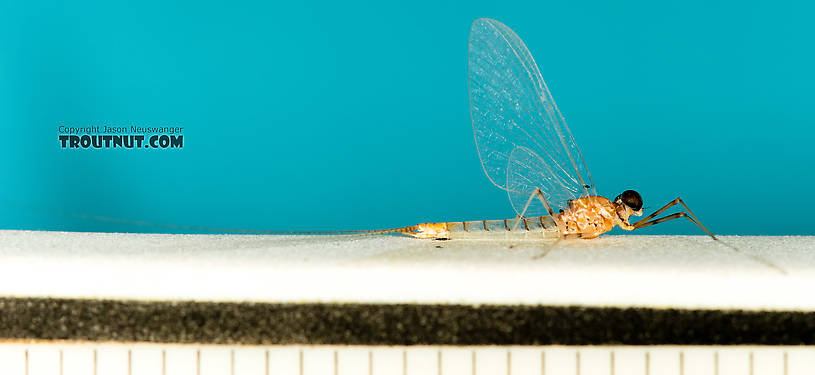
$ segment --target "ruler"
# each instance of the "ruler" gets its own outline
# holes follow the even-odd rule
[[[371,346],[225,346],[205,345],[42,342],[36,343],[0,343],[0,373],[12,375],[74,375],[118,374],[125,375],[198,375],[209,374],[232,375],[236,374],[275,375],[460,375],[489,374],[502,375],[665,374],[709,374],[713,375],[740,374],[812,374],[815,370],[815,347],[724,346],[688,346],[642,347],[623,346],[583,347],[548,346],[527,347],[515,346],[508,347],[492,346],[462,347],[437,346],[399,347]]]
[[[639,374],[815,374],[815,315],[815,299],[809,298],[815,282],[815,237],[723,237],[739,251],[699,236],[609,236],[593,241],[515,244],[465,241],[428,242],[402,238],[359,238],[287,236],[192,236],[0,231],[0,375],[72,374],[155,375],[182,374],[332,375]]]

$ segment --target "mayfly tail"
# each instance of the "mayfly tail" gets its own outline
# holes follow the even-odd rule
[[[102,216],[78,214],[71,214],[71,216],[95,221],[106,222],[110,222],[145,227],[156,227],[174,230],[215,233],[232,234],[261,234],[284,235],[351,235],[364,236],[368,235],[403,234],[407,234],[416,230],[416,226],[387,229],[363,230],[323,231],[286,231],[264,230],[200,226],[168,224],[108,217]]]
[[[57,209],[49,208],[34,207],[20,204],[16,202],[4,202],[0,198],[0,204],[17,207],[29,211],[34,211],[52,215],[66,216],[90,221],[121,224],[135,227],[154,228],[160,228],[168,230],[228,234],[264,234],[287,235],[349,235],[362,236],[375,235],[398,234],[410,235],[418,230],[418,226],[414,226],[388,229],[360,230],[326,231],[285,231],[263,230],[187,225],[171,224],[104,216],[62,211]]]
[[[289,235],[347,235],[360,236],[375,235],[398,234],[403,234],[408,235],[417,230],[418,226],[411,226],[409,227],[405,227],[389,229],[359,230],[324,231],[267,231],[263,230],[253,231],[245,231],[245,233],[254,234],[266,234]]]

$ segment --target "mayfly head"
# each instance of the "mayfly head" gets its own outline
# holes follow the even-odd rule
[[[617,212],[621,219],[626,220],[631,216],[641,216],[643,204],[642,198],[639,193],[633,190],[626,190],[615,198],[614,202],[617,206]]]

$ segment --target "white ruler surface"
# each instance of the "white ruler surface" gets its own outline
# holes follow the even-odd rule
[[[375,347],[355,346],[211,346],[144,344],[0,343],[0,373],[12,375],[93,375],[97,374],[126,375],[232,375],[237,374],[274,375],[476,375],[580,375],[647,374],[682,375],[687,374],[734,375],[771,374],[786,375],[815,373],[815,347],[766,347],[754,346],[732,347],[677,346],[651,347],[612,346],[594,347]]]
[[[815,237],[791,236],[768,237],[721,236],[721,243],[704,236],[605,236],[591,240],[563,240],[559,241],[475,240],[435,241],[396,237],[229,235],[191,235],[0,231],[0,292],[1,296],[162,300],[289,302],[493,304],[618,306],[767,310],[815,310],[815,299],[809,298],[815,286]]]
[[[476,241],[426,241],[395,237],[351,238],[347,237],[168,235],[0,231],[0,298],[77,298],[89,300],[142,301],[196,301],[274,303],[429,304],[628,307],[808,312],[815,311],[815,237],[722,237],[735,250],[702,236],[607,236],[599,239],[550,242]],[[199,344],[167,344],[28,341],[0,342],[0,375],[74,374],[169,375],[175,374],[348,375],[605,374],[815,374],[815,347],[794,346],[405,346],[230,346]],[[18,309],[16,317],[3,323],[10,336],[36,338],[45,317],[64,313],[34,306]],[[64,311],[67,326],[89,337],[93,330],[83,330],[91,321],[74,322],[70,311]]]

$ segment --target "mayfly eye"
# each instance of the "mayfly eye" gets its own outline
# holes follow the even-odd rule
[[[643,207],[643,202],[640,194],[633,190],[626,190],[619,196],[618,196],[616,200],[621,200],[624,204],[630,208],[635,211],[639,211]]]

